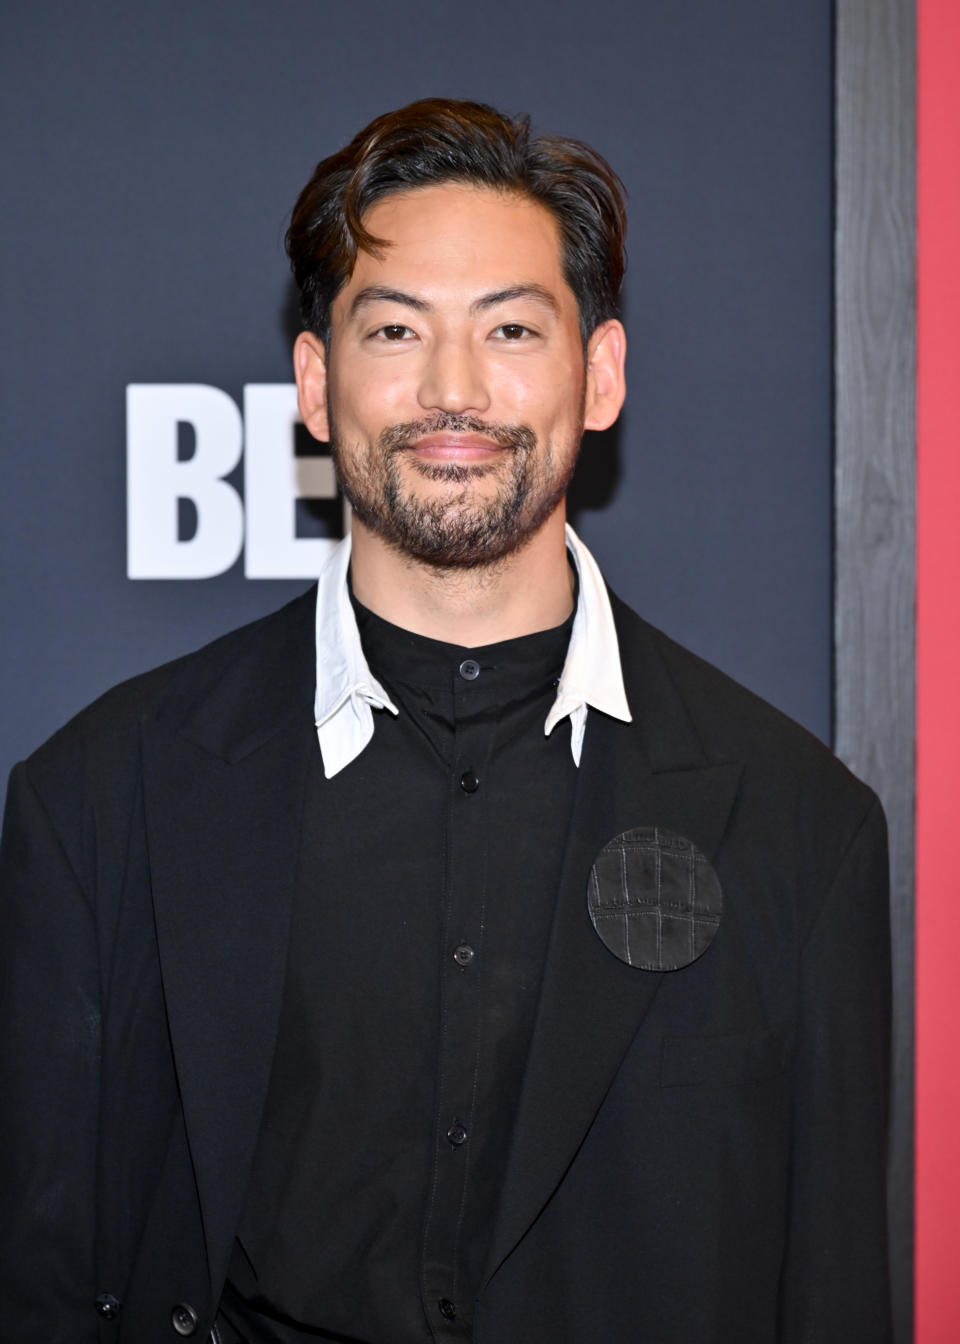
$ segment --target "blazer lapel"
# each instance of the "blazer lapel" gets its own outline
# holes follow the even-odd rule
[[[214,1285],[225,1273],[268,1085],[283,984],[307,765],[317,745],[312,720],[312,602],[309,594],[267,622],[258,639],[249,641],[211,688],[186,710],[175,698],[160,719],[142,724],[149,859],[160,959],[170,1030]]]
[[[635,826],[662,826],[684,836],[713,859],[722,839],[740,775],[739,763],[709,763],[647,627],[639,633],[621,629],[621,654],[634,722],[628,726],[591,711],[589,717],[553,927],[509,1163],[484,1278],[489,1279],[531,1225],[555,1189],[583,1139],[662,982],[662,975],[626,966],[608,951],[591,926],[587,905],[587,876],[598,852],[614,835]]]

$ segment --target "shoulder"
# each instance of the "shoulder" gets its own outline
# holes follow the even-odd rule
[[[88,780],[99,775],[114,781],[126,772],[138,741],[140,723],[146,719],[164,719],[175,729],[220,687],[243,668],[245,685],[236,694],[270,697],[273,686],[285,682],[292,661],[307,669],[312,659],[312,636],[316,591],[314,586],[280,609],[221,636],[201,648],[114,686],[66,723],[30,756],[25,764],[28,777],[41,792],[60,793],[65,786],[75,791],[79,775]]]
[[[653,663],[679,699],[708,763],[737,762],[742,766],[746,793],[757,801],[759,812],[794,822],[807,820],[809,826],[834,835],[855,833],[871,813],[881,811],[875,795],[817,737],[755,693],[643,620],[611,593],[628,693],[638,694]]]
[[[879,799],[819,739],[754,693],[641,619],[620,601],[612,597],[627,690],[635,720],[630,728],[641,737],[644,754],[654,757],[654,769],[700,771],[699,788],[708,791],[732,776],[737,779],[724,842],[727,870],[742,889],[763,894],[758,910],[787,909],[806,938],[825,908],[837,909],[838,885],[862,905],[871,929],[886,925],[886,827]],[[670,765],[670,737],[684,740],[684,757]]]

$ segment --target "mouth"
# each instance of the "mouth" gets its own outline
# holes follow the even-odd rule
[[[418,438],[408,445],[406,450],[424,462],[451,463],[462,465],[480,464],[488,462],[507,451],[508,447],[476,433],[456,433],[448,431],[440,431]]]

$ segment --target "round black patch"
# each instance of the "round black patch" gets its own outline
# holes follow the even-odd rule
[[[638,827],[615,836],[599,852],[591,870],[587,890],[588,907],[594,927],[606,947],[628,965],[644,970],[671,971],[685,967],[701,956],[715,938],[722,912],[722,894],[719,878],[710,862],[690,840],[659,827]]]

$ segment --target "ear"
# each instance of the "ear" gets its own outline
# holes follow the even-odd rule
[[[626,337],[622,323],[612,318],[598,326],[589,339],[586,358],[587,367],[584,418],[584,429],[603,430],[612,425],[617,419],[626,395],[625,374]]]
[[[298,405],[301,418],[312,436],[322,442],[329,442],[329,423],[327,393],[326,349],[322,341],[311,332],[303,331],[298,336],[293,347],[293,362],[298,394]]]

